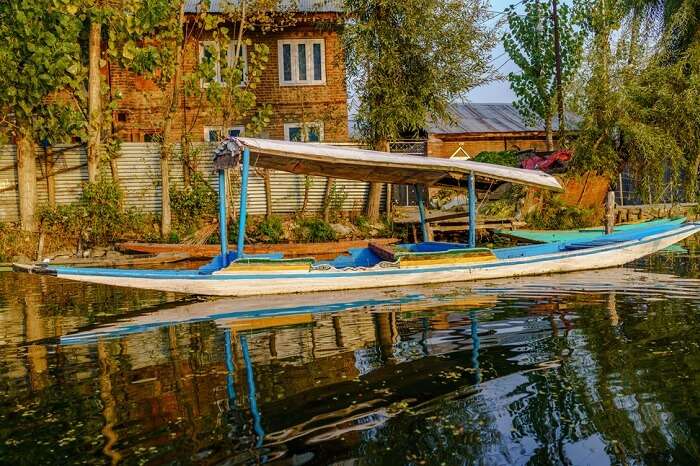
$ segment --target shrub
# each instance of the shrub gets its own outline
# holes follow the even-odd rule
[[[123,194],[119,186],[106,177],[100,177],[97,182],[84,184],[79,202],[70,204],[53,207],[44,206],[39,212],[39,217],[42,229],[48,233],[66,237],[79,237],[88,244],[97,245],[109,244],[131,232],[140,232],[146,229],[149,220],[148,216],[133,209],[123,209]]]
[[[319,218],[311,217],[306,217],[304,218],[299,218],[296,222],[295,235],[298,241],[303,242],[324,242],[336,240],[336,234],[330,224]]]
[[[175,222],[175,228],[181,233],[189,234],[194,232],[201,224],[203,220],[216,215],[217,201],[218,197],[212,190],[206,182],[200,173],[193,173],[190,186],[181,189],[175,186],[171,187],[171,205]]]
[[[491,152],[485,151],[478,154],[474,159],[474,161],[502,165],[507,166],[516,167],[520,166],[520,161],[516,153],[511,151]]]
[[[596,212],[592,209],[587,209],[566,205],[557,198],[544,199],[539,209],[528,214],[525,219],[529,226],[536,229],[555,230],[577,229],[596,225]]]
[[[261,241],[271,243],[279,243],[284,234],[283,222],[281,218],[276,216],[270,216],[258,224],[256,231],[256,235]]]

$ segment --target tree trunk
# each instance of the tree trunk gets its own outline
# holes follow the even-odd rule
[[[165,107],[162,136],[160,168],[161,168],[161,184],[162,188],[161,211],[161,236],[165,237],[171,234],[172,218],[170,202],[169,179],[169,162],[171,158],[173,149],[171,141],[172,137],[172,126],[174,115],[177,109],[180,91],[180,83],[182,71],[183,49],[184,46],[182,34],[176,39],[174,52],[175,58],[175,67],[167,103]],[[183,25],[185,16],[184,11],[185,2],[182,1],[179,14],[179,24]]]
[[[329,222],[330,218],[331,196],[333,193],[335,185],[335,178],[327,178],[327,181],[324,195],[323,206],[323,215],[324,221]]]
[[[548,115],[545,119],[545,129],[546,139],[547,151],[553,151],[554,149],[553,133],[552,126],[552,116]]]
[[[370,221],[378,221],[380,214],[380,210],[382,186],[382,183],[371,183],[368,195],[366,210],[366,215]],[[375,146],[375,150],[390,152],[389,146],[389,142],[385,140],[381,140]]]
[[[310,177],[305,175],[304,180],[304,190],[302,207],[300,213],[305,214],[308,207],[309,197],[311,185],[312,182]]]
[[[37,195],[36,176],[36,161],[33,142],[28,135],[28,131],[24,128],[20,128],[16,139],[17,155],[18,189],[21,230],[34,232],[36,224],[35,216]]]
[[[270,172],[267,168],[262,171],[265,192],[266,204],[266,217],[269,218],[273,215],[272,207],[273,202],[272,197],[272,193]]]
[[[89,182],[95,182],[99,171],[99,148],[101,128],[101,94],[100,90],[101,84],[100,68],[101,40],[101,25],[97,20],[93,19],[90,24],[89,37],[89,63],[88,86],[88,113],[89,117],[87,150],[88,178]]]
[[[191,185],[190,157],[190,148],[189,141],[187,137],[182,137],[181,140],[182,165],[183,173],[183,178],[185,187],[190,187]]]
[[[46,171],[47,193],[49,206],[53,208],[56,206],[56,184],[54,172],[55,168],[55,161],[52,147],[47,147],[45,150]]]
[[[555,56],[555,72],[558,120],[559,145],[560,147],[564,143],[566,122],[565,123],[562,76],[562,65],[560,40],[559,21],[557,9],[557,0],[552,0],[552,13]]]

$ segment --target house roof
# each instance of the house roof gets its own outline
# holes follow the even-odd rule
[[[512,103],[452,103],[448,109],[449,118],[442,121],[428,122],[426,130],[431,134],[493,133],[502,132],[506,133],[515,132],[544,132],[544,124],[532,126],[525,122],[522,116]],[[577,128],[582,120],[580,116],[570,112],[566,112],[567,127]],[[558,118],[554,117],[553,130],[558,130]]]
[[[293,5],[295,10],[301,12],[335,12],[340,13],[344,11],[342,0],[280,0],[282,7],[289,7]],[[210,0],[209,12],[214,13],[222,13],[229,7],[236,7],[240,0]],[[202,3],[202,0],[186,0],[185,9],[186,13],[197,13],[199,5]]]

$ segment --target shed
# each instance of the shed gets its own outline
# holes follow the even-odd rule
[[[448,116],[445,120],[428,122],[426,129],[428,140],[427,152],[429,156],[448,158],[472,158],[483,151],[526,150],[546,151],[546,135],[544,129],[544,124],[533,126],[525,121],[513,104],[505,103],[452,103],[448,109]],[[581,121],[581,117],[571,112],[566,112],[567,129],[575,131]],[[559,127],[557,117],[553,123],[555,146],[557,142],[556,135]]]

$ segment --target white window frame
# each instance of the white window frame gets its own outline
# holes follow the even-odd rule
[[[304,124],[298,123],[284,123],[284,137],[286,141],[291,141],[290,130],[294,128],[301,128],[306,127],[308,133],[308,128],[314,127],[318,128],[319,132],[319,142],[324,142],[324,126],[322,121],[316,121],[314,122],[308,122]]]
[[[326,79],[325,38],[319,39],[290,39],[278,40],[278,60],[279,80],[280,86],[302,86],[325,85]],[[305,44],[307,52],[306,69],[307,80],[299,80],[298,59],[298,45]],[[320,44],[321,52],[321,80],[314,80],[313,47],[314,44]],[[291,63],[292,81],[285,81],[284,76],[284,66],[283,45],[290,45],[291,51]]]
[[[201,64],[203,60],[205,49],[210,46],[214,46],[217,58],[215,62],[215,81],[224,86],[227,84],[222,82],[222,78],[220,44],[216,41],[200,41],[199,46],[198,63]],[[241,44],[241,57],[243,61],[243,69],[242,80],[240,84],[241,87],[245,86],[247,82],[248,65],[247,56],[247,48],[246,44]],[[233,62],[233,56],[235,49],[236,41],[231,40],[228,45],[226,57],[227,66],[231,66]],[[203,79],[200,79],[200,86],[203,88],[207,88],[211,84]]]
[[[219,132],[223,134],[221,126],[204,126],[203,131],[204,138],[204,142],[219,142],[217,141],[211,141],[209,138],[209,134],[211,131],[215,131]],[[239,130],[241,136],[244,136],[245,130],[245,126],[235,126],[227,128],[226,136],[230,130]]]

